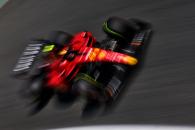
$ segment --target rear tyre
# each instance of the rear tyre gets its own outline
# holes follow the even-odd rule
[[[66,32],[60,31],[54,31],[50,33],[48,37],[49,38],[45,38],[51,42],[53,42],[57,45],[60,46],[64,46],[64,45],[69,43],[72,38],[72,35]]]
[[[31,115],[33,115],[39,112],[47,105],[54,94],[54,90],[46,87],[44,87],[41,92],[39,96],[35,97],[37,98],[32,102],[32,108],[30,114]]]
[[[35,76],[30,78],[28,82],[23,86],[25,87],[21,87],[23,88],[19,91],[21,96],[23,97],[30,98],[34,98],[40,95],[41,92],[43,88],[43,76],[37,75]]]
[[[26,98],[30,101],[29,105],[31,106],[30,116],[31,115],[35,114],[40,111],[47,105],[54,93],[53,89],[48,88],[45,86],[43,80],[44,82],[44,77],[43,75],[40,75],[36,76],[31,79],[30,80],[25,86],[26,87],[22,88],[20,92],[21,96]]]

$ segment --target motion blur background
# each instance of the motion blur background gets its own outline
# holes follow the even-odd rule
[[[195,119],[195,50],[195,0],[102,0],[49,0],[9,0],[7,4],[0,9],[0,130],[21,130],[42,129],[73,126],[88,125],[113,124],[135,124],[139,125],[143,124],[168,125],[195,125]],[[80,116],[81,110],[81,106],[78,102],[69,108],[57,109],[52,102],[40,113],[32,117],[27,116],[28,107],[26,107],[25,101],[18,96],[18,91],[22,83],[22,81],[11,78],[10,74],[13,67],[25,46],[29,40],[34,37],[40,36],[54,30],[63,30],[72,33],[85,30],[90,30],[100,41],[104,36],[101,28],[103,22],[110,16],[118,16],[126,18],[136,17],[151,22],[155,32],[149,46],[143,67],[132,83],[128,85],[127,91],[123,94],[122,99],[116,106],[112,112],[104,115],[83,120]]]

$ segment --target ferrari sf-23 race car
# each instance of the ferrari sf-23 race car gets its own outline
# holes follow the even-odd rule
[[[124,19],[117,17],[111,17],[103,23],[103,29],[107,37],[99,43],[91,32],[85,31],[72,35],[62,31],[56,31],[51,33],[48,38],[32,40],[27,46],[18,61],[13,70],[15,78],[23,78],[27,80],[27,83],[21,92],[27,97],[32,97],[32,101],[35,105],[35,109],[40,111],[55,94],[59,102],[72,102],[79,97],[84,97],[86,100],[86,110],[89,105],[105,104],[114,101],[122,88],[125,77],[130,73],[132,67],[137,65],[141,49],[143,49],[151,34],[151,25],[144,21],[137,19]]]

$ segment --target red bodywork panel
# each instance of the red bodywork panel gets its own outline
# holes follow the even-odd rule
[[[136,58],[121,53],[115,52],[109,50],[105,50],[98,48],[93,48],[94,44],[96,43],[96,39],[94,38],[90,32],[81,32],[77,34],[76,34],[68,45],[64,45],[66,46],[59,52],[59,57],[56,57],[49,66],[49,70],[47,77],[47,86],[49,87],[61,89],[66,91],[66,90],[70,89],[69,84],[74,78],[79,71],[82,66],[83,63],[92,62],[110,62],[126,64],[130,65],[134,65],[137,63],[137,59],[134,59]]]

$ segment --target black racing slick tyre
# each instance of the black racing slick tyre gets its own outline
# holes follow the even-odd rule
[[[43,88],[43,80],[44,80],[43,76],[37,75],[32,77],[24,84],[24,85],[20,90],[20,92],[19,90],[21,96],[27,98],[31,98],[29,99],[33,98],[33,99],[38,96],[39,96]]]
[[[98,88],[95,84],[88,82],[90,81],[79,79],[81,80],[77,80],[74,84],[73,83],[72,90],[75,95],[80,96],[88,100],[95,100],[99,101],[97,100],[102,101],[104,99],[103,95],[102,90],[99,86]]]
[[[62,92],[59,91],[57,92],[56,93],[57,98],[56,96],[58,106],[61,105],[72,105],[76,98],[77,98],[76,95],[75,95],[71,92],[67,91],[69,92]]]
[[[20,91],[21,96],[26,98],[31,102],[27,103],[31,106],[30,116],[31,115],[38,113],[40,111],[47,105],[54,93],[54,90],[45,86],[44,83],[44,76],[42,75],[37,75],[39,76],[32,77],[30,80]]]
[[[32,108],[30,114],[31,115],[33,115],[39,112],[48,104],[50,100],[53,96],[54,94],[54,90],[50,88],[44,87],[41,92],[39,96],[35,97],[37,98],[32,102]]]
[[[126,20],[118,17],[110,17],[109,19],[105,21],[103,25],[103,29],[110,37],[124,39],[128,41],[130,41],[139,30],[139,26],[137,26],[137,25],[134,21],[130,20]]]
[[[64,46],[64,45],[69,43],[72,38],[72,35],[66,32],[60,31],[55,31],[51,32],[48,36],[49,37],[45,39],[48,40],[49,40],[49,41],[54,43],[59,46]]]

